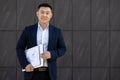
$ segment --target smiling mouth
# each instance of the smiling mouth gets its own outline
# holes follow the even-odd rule
[[[43,19],[43,21],[47,21],[47,19]]]
[[[47,18],[42,18],[42,20],[47,20]]]

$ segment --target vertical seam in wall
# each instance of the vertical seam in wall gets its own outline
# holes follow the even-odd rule
[[[34,2],[33,1],[34,7],[34,21],[36,24],[36,11],[37,9],[36,0],[35,1],[33,0]]]
[[[91,46],[92,42],[92,0],[90,0],[90,80],[92,80],[92,44]]]
[[[71,10],[72,8],[71,12],[72,10],[72,29],[71,34],[72,34],[71,38],[72,44],[71,43],[72,49],[72,57],[71,55],[72,61],[72,71],[71,73],[72,77],[71,75],[72,80],[74,80],[74,79],[73,75],[74,77],[73,70],[74,72],[73,68],[74,70],[73,65],[73,47],[74,49],[73,44],[73,1],[75,0],[71,0],[72,5]]]
[[[16,45],[17,43],[17,14],[18,16],[17,11],[17,0],[16,1]],[[17,54],[16,56],[16,80],[17,80],[18,75],[17,71],[18,73],[17,66]],[[15,49],[15,54],[16,52],[16,47]]]
[[[108,4],[109,2],[108,7],[109,5],[109,80],[111,80],[111,55],[110,50],[111,46],[110,48],[111,38],[111,28],[110,19],[110,0],[109,0]]]

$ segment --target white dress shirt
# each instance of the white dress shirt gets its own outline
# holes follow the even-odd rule
[[[42,28],[38,22],[37,36],[37,45],[43,44],[41,45],[43,45],[43,51],[47,51],[48,47],[48,43],[49,35],[49,23],[47,26],[44,30]],[[44,67],[48,67],[47,60],[44,60],[43,65]]]

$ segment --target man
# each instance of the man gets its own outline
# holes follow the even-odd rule
[[[35,24],[27,27],[26,26],[22,33],[18,41],[16,49],[18,58],[21,65],[25,70],[24,75],[24,80],[56,80],[57,77],[56,60],[59,56],[60,57],[65,54],[66,48],[62,34],[60,29],[56,27],[55,27],[48,22],[51,20],[53,14],[52,13],[52,8],[49,4],[45,3],[43,3],[38,6],[38,11],[37,9],[36,14],[38,19],[38,23]],[[40,44],[44,45],[44,52],[39,56],[45,60],[45,65],[41,67],[37,68],[34,68],[27,59],[25,55],[25,49],[28,49],[38,45]]]

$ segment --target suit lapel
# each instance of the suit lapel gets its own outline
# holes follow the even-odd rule
[[[50,47],[52,45],[53,33],[53,29],[52,25],[49,25],[49,34],[48,47],[48,51]]]
[[[38,45],[37,44],[37,32],[38,24],[35,24],[33,27],[32,33],[33,31],[32,35],[33,39],[34,44],[33,42],[34,46]]]

